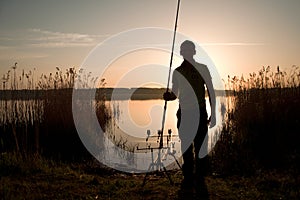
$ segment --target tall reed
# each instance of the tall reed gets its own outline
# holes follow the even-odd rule
[[[227,90],[231,90],[233,95],[230,99],[233,106],[227,108],[227,119],[219,140],[212,154],[212,165],[215,170],[224,173],[238,172],[245,173],[252,173],[260,168],[277,168],[293,166],[299,161],[300,149],[299,143],[300,139],[299,131],[300,123],[299,115],[300,111],[299,102],[300,104],[300,71],[297,66],[293,66],[289,72],[282,71],[279,66],[273,72],[269,66],[263,68],[257,73],[250,73],[248,77],[242,76],[240,78],[236,76],[232,77],[228,76],[226,87]]]
[[[79,159],[89,155],[78,137],[72,114],[72,92],[74,88],[75,79],[80,88],[92,88],[96,87],[97,78],[91,77],[91,74],[81,70],[78,72],[73,68],[69,68],[64,71],[57,66],[56,72],[48,75],[43,74],[37,78],[35,70],[26,72],[23,69],[20,76],[18,76],[17,62],[10,71],[3,75],[1,93],[7,96],[1,97],[0,104],[0,152],[13,152],[25,156],[31,154],[41,154],[46,156],[67,159]],[[98,94],[98,98],[96,101],[96,111],[100,124],[104,127],[108,116],[108,112],[105,106],[105,94]],[[97,87],[105,87],[105,81],[103,78]]]

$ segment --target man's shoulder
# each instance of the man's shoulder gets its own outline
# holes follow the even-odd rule
[[[208,69],[207,65],[202,63],[195,62],[195,67],[199,67],[203,68]]]
[[[192,64],[196,70],[197,69],[200,72],[205,73],[209,73],[209,71],[208,66],[202,63],[194,62]],[[181,65],[174,69],[176,70],[173,71],[182,72],[186,71],[186,68],[183,62]]]
[[[206,79],[206,78],[210,78],[211,80],[211,75],[207,65],[201,63],[197,63],[195,66],[195,67],[199,73],[200,73],[202,77]]]
[[[184,71],[184,67],[181,65],[177,67],[176,67],[174,71],[179,72],[183,72]]]

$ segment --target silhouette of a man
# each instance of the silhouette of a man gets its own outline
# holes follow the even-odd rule
[[[204,158],[199,158],[200,149],[206,151],[207,151],[207,144],[201,148],[206,136],[208,129],[208,124],[211,127],[215,126],[216,121],[215,118],[215,94],[210,73],[206,65],[198,63],[193,58],[196,53],[195,46],[192,41],[186,40],[181,44],[180,53],[184,60],[181,65],[174,70],[172,80],[172,92],[168,92],[164,93],[164,99],[168,101],[172,100],[179,99],[179,108],[177,112],[177,126],[181,143],[181,149],[183,153],[183,164],[182,169],[184,178],[181,185],[182,189],[196,189],[197,192],[207,192],[204,178],[207,172],[208,158],[206,153]],[[209,119],[206,108],[205,91],[205,86],[207,88],[211,110],[211,115]]]

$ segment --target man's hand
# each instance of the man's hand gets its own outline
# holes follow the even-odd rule
[[[172,92],[165,92],[163,95],[163,99],[167,101],[171,101],[176,99],[177,98],[175,94]]]

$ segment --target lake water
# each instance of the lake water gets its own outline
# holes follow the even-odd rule
[[[88,121],[83,120],[84,132],[90,134],[95,133],[97,142],[95,142],[100,144],[96,156],[100,162],[116,169],[128,172],[140,172],[151,171],[162,167],[162,164],[169,169],[178,168],[176,161],[181,162],[181,146],[176,125],[177,121],[176,114],[178,107],[178,101],[171,101],[167,103],[167,107],[166,118],[164,126],[163,149],[157,149],[160,141],[158,135],[158,130],[162,130],[162,122],[164,101],[159,99],[154,100],[120,100],[106,102],[106,106],[110,111],[112,116],[104,135],[99,135],[94,126],[88,127]],[[36,120],[43,115],[43,101],[21,100],[19,101],[0,101],[1,110],[0,115],[0,122],[4,124],[8,121],[13,119],[16,120],[16,116],[22,121],[27,121],[27,123],[32,123],[33,115]],[[225,108],[227,104],[223,98],[217,97],[216,115],[217,125],[209,130],[207,138],[203,146],[208,146],[208,151],[200,151],[204,156],[208,153],[214,145],[217,139],[222,126],[222,122],[225,112]],[[85,107],[79,107],[83,109],[86,108],[88,113],[91,111],[89,106],[84,103]],[[80,119],[90,115],[83,115],[86,114],[79,111]],[[207,98],[207,106],[208,116],[210,116],[210,108]],[[167,138],[168,134],[168,130],[171,130],[171,137]],[[16,109],[21,114],[14,115]],[[158,163],[156,162],[159,155],[161,157]],[[152,165],[153,168],[149,169]]]
[[[112,114],[112,120],[107,130],[107,134],[113,136],[105,140],[106,149],[100,159],[105,160],[106,164],[117,169],[127,171],[140,171],[155,170],[150,166],[160,168],[160,166],[153,164],[158,156],[161,156],[161,160],[164,166],[171,169],[174,168],[178,168],[176,161],[181,162],[181,155],[180,140],[178,136],[178,131],[176,125],[177,122],[176,113],[178,109],[178,101],[171,101],[167,103],[167,107],[166,118],[164,128],[164,145],[165,149],[160,150],[156,149],[159,145],[158,130],[162,130],[162,122],[164,102],[163,100],[124,100],[120,101],[112,101],[107,104]],[[224,99],[217,97],[216,116],[217,125],[214,127],[209,129],[206,141],[202,146],[208,146],[208,151],[202,151],[202,156],[207,154],[215,144],[222,126],[222,121],[224,117],[225,109]],[[167,143],[167,137],[169,128],[172,132],[171,137]],[[210,108],[207,98],[207,106],[208,116],[210,116]],[[153,152],[151,152],[151,148],[153,148]],[[150,137],[147,136],[150,132]]]

